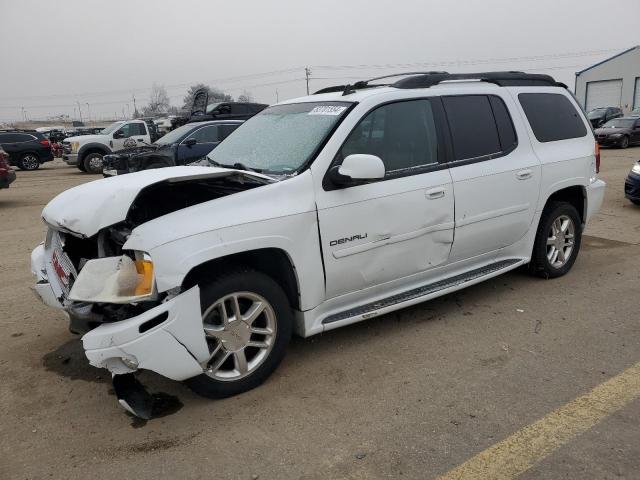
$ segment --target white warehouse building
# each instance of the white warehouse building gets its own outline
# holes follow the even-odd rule
[[[632,109],[640,107],[640,45],[631,48],[605,60],[576,73],[575,82],[575,96],[586,111],[600,107],[620,107],[625,114],[629,113]]]

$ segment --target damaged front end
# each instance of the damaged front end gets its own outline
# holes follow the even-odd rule
[[[70,320],[69,328],[74,333],[81,334],[85,353],[91,365],[109,370],[114,376],[114,387],[121,404],[131,412],[144,418],[149,411],[149,396],[131,374],[140,369],[151,370],[171,379],[180,381],[202,374],[202,365],[210,358],[202,324],[198,286],[185,290],[179,285],[161,292],[157,291],[153,259],[148,253],[126,249],[126,242],[137,226],[177,210],[269,183],[261,179],[251,178],[239,172],[228,171],[224,174],[198,178],[168,179],[147,186],[139,191],[121,219],[112,225],[101,226],[96,218],[100,213],[87,204],[84,211],[89,219],[51,214],[51,208],[44,217],[49,226],[46,241],[32,252],[32,270],[36,278],[35,291],[45,304],[64,309]],[[62,204],[55,208],[63,212],[78,211],[78,205],[64,209]],[[72,231],[66,225],[87,225],[80,231]],[[109,208],[103,202],[100,208]]]

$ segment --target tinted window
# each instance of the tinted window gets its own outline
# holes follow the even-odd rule
[[[343,145],[340,153],[343,159],[347,156],[353,154],[371,154],[380,157],[385,165],[387,172],[427,165],[436,164],[438,160],[438,144],[434,117],[429,99],[395,103],[382,106],[371,112],[356,126]]]
[[[219,141],[218,136],[218,125],[211,125],[199,129],[194,132],[188,136],[185,140],[190,139],[195,139],[199,143],[211,143]]]
[[[133,123],[135,124],[131,124],[130,135],[130,136],[139,135],[146,135],[147,131],[145,125],[142,123]]]
[[[455,160],[469,159],[497,153],[501,151],[500,141],[490,102],[487,96],[481,95],[469,95],[467,96],[449,96],[442,99],[445,107],[452,138]]]
[[[18,142],[19,135],[18,134],[10,133],[4,133],[0,134],[0,143],[13,143]]]
[[[587,130],[581,117],[576,109],[564,95],[547,93],[520,93],[518,97],[535,136],[541,142],[547,142],[582,137],[587,134]]]
[[[502,151],[505,152],[509,151],[517,145],[517,136],[513,125],[512,120],[507,108],[502,99],[496,96],[489,96],[489,98],[495,119]]]
[[[250,113],[248,108],[247,105],[241,104],[232,104],[231,107],[231,113],[234,114],[246,114]]]
[[[240,126],[239,124],[227,124],[223,125],[220,125],[218,130],[219,139],[222,140],[224,139]]]

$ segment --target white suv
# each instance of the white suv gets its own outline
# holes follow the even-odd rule
[[[583,229],[603,201],[605,183],[597,179],[599,153],[589,122],[567,89],[546,75],[499,72],[457,75],[434,73],[407,76],[386,86],[360,82],[272,106],[249,120],[208,155],[211,167],[194,166],[159,169],[91,182],[59,194],[42,212],[49,229],[46,241],[31,254],[37,292],[47,304],[64,308],[70,317],[72,331],[80,333],[90,364],[111,370],[120,403],[142,417],[150,415],[149,397],[131,373],[146,368],[175,380],[184,380],[195,392],[210,397],[224,397],[245,391],[262,383],[280,363],[292,332],[305,337],[380,315],[464,288],[527,264],[532,273],[549,279],[567,273],[577,258]]]

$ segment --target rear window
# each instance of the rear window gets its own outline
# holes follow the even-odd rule
[[[564,95],[547,93],[520,93],[518,97],[535,136],[539,142],[548,142],[583,137],[587,134],[587,130],[579,113],[569,100]]]
[[[26,134],[22,133],[2,133],[0,136],[0,143],[16,143],[27,142],[32,141],[36,139],[35,135]]]
[[[484,95],[468,95],[464,96],[448,96],[442,98],[444,104],[453,142],[454,158],[458,160],[477,158],[501,152],[500,140],[489,98]]]

